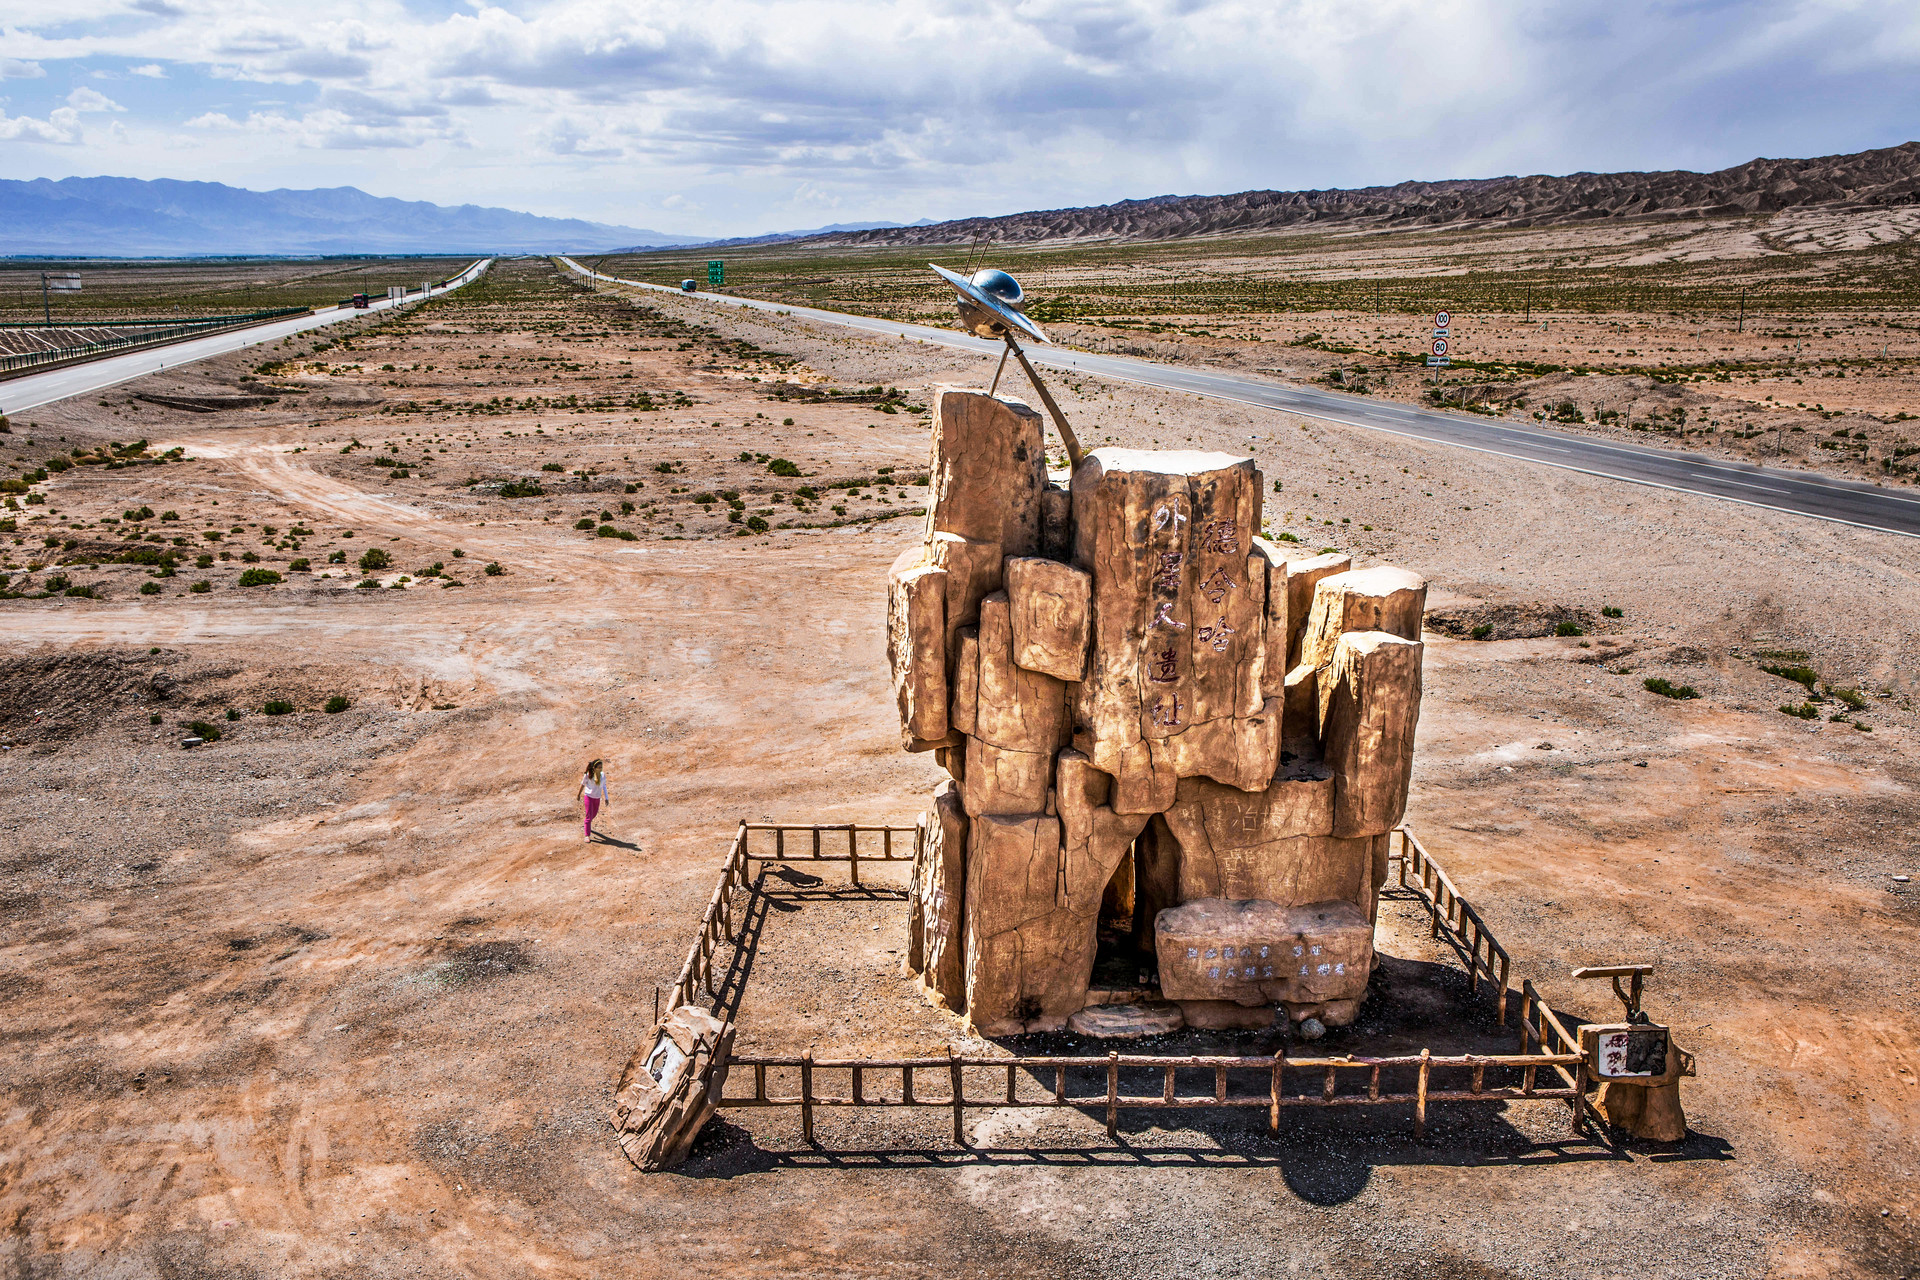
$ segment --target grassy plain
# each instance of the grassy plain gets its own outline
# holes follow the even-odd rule
[[[360,291],[382,296],[392,284],[417,288],[422,281],[454,277],[472,261],[472,257],[414,256],[410,257],[103,260],[0,259],[0,323],[43,323],[41,273],[81,275],[82,287],[78,293],[53,293],[49,301],[55,325],[214,315],[335,303]]]

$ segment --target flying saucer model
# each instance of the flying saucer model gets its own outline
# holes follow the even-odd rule
[[[929,267],[958,290],[956,302],[963,328],[978,337],[1003,340],[1005,349],[988,395],[996,393],[1008,354],[1018,360],[1053,421],[1065,447],[1070,467],[1076,470],[1084,454],[1068,422],[1015,339],[1016,332],[1048,344],[1052,340],[1023,314],[1024,292],[1012,275],[997,269],[982,269],[967,277],[931,263]]]
[[[1040,342],[1052,342],[1021,310],[1025,295],[1020,285],[1010,274],[998,269],[985,269],[975,272],[970,279],[935,264],[928,264],[944,279],[955,286],[959,293],[957,301],[964,326],[978,337],[999,338],[1015,330]]]

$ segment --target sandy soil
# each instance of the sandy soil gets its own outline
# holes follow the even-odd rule
[[[1586,636],[1473,640],[1432,633],[1412,820],[1532,977],[1571,1015],[1607,1015],[1610,999],[1565,977],[1574,964],[1657,961],[1649,1006],[1701,1060],[1685,1096],[1695,1136],[1672,1149],[1569,1142],[1551,1110],[1447,1109],[1419,1146],[1404,1115],[1305,1117],[1272,1139],[1254,1122],[1130,1123],[1116,1152],[1093,1117],[980,1113],[970,1156],[880,1117],[829,1125],[809,1152],[789,1115],[728,1117],[678,1174],[635,1173],[603,1123],[613,1081],[675,973],[737,818],[912,820],[935,769],[899,751],[882,655],[884,573],[913,524],[927,385],[988,376],[970,357],[664,298],[640,313],[517,261],[482,285],[338,346],[237,355],[45,410],[3,442],[21,459],[139,437],[194,461],[64,471],[9,533],[10,591],[60,572],[99,595],[0,601],[3,1030],[9,1069],[0,1083],[0,1250],[18,1276],[864,1275],[1897,1276],[1920,1273],[1916,970],[1915,822],[1920,543],[1088,379],[1060,387],[1082,439],[1252,449],[1272,481],[1272,527],[1421,571],[1451,623],[1584,610]],[[827,897],[768,909],[742,1033],[765,1049],[959,1042],[898,975],[899,901]],[[124,546],[139,505],[209,566],[79,565]],[[603,841],[582,842],[572,788],[585,756],[605,756],[615,790]],[[196,414],[129,400],[137,392],[227,394],[253,381],[288,390],[271,406]],[[1402,922],[1384,1009],[1417,1000],[1436,955]],[[1781,714],[1808,692],[1759,664],[1816,668],[1814,720]],[[795,392],[881,388],[896,411]],[[178,746],[193,720],[224,730],[217,744]],[[1649,676],[1696,688],[1689,701],[1649,693]],[[1367,1053],[1368,1020],[1330,1047]],[[533,479],[543,496],[500,497],[499,483]],[[239,588],[255,566],[287,581]]]

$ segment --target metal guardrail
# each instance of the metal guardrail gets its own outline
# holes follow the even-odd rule
[[[181,339],[291,316],[311,313],[311,307],[291,307],[241,315],[182,322],[138,335],[0,357],[0,375],[54,363],[166,343]]]

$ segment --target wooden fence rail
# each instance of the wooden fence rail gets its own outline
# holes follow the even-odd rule
[[[1522,981],[1517,1053],[1436,1055],[1430,1050],[1393,1057],[1172,1057],[1111,1052],[1105,1058],[1053,1056],[978,1057],[954,1055],[926,1058],[816,1058],[811,1048],[796,1056],[736,1055],[708,1081],[710,1098],[718,1108],[798,1107],[806,1141],[813,1142],[815,1107],[938,1107],[952,1111],[954,1141],[965,1146],[964,1113],[967,1108],[1105,1108],[1108,1136],[1115,1136],[1120,1111],[1267,1107],[1270,1127],[1277,1128],[1282,1108],[1369,1105],[1412,1105],[1417,1139],[1424,1136],[1428,1107],[1433,1102],[1558,1101],[1567,1104],[1577,1133],[1593,1108],[1584,1096],[1591,1079],[1577,1040],[1528,981]],[[861,863],[914,862],[924,836],[924,826],[740,822],[674,991],[675,1005],[716,997],[713,961],[722,941],[734,942],[733,891],[748,885],[755,863],[847,862],[856,886]],[[1483,979],[1493,990],[1499,1025],[1506,1026],[1511,958],[1457,887],[1408,828],[1398,828],[1399,884],[1424,902],[1435,938],[1444,938],[1464,962],[1476,997]],[[1158,1093],[1121,1093],[1123,1073],[1161,1072]],[[1210,1071],[1213,1085],[1205,1094],[1180,1092],[1178,1074]],[[968,1073],[1005,1078],[990,1097],[968,1092]],[[1262,1073],[1263,1090],[1235,1092],[1230,1087],[1230,1073]],[[846,1092],[823,1092],[816,1084],[821,1072],[846,1076]],[[753,1094],[726,1094],[726,1084],[752,1072]],[[1069,1089],[1069,1076],[1102,1073],[1093,1087]],[[930,1072],[945,1080],[929,1097],[919,1076]],[[773,1092],[784,1076],[797,1075],[798,1092]],[[1038,1082],[1051,1073],[1050,1091]]]
[[[735,1055],[729,1064],[728,1081],[752,1071],[753,1094],[726,1094],[724,1081],[712,1100],[721,1108],[798,1107],[805,1139],[813,1142],[815,1107],[940,1108],[952,1110],[955,1141],[963,1145],[965,1108],[1105,1108],[1108,1136],[1115,1136],[1120,1111],[1266,1107],[1270,1128],[1277,1129],[1282,1108],[1370,1105],[1413,1105],[1416,1138],[1423,1137],[1430,1102],[1557,1100],[1574,1107],[1584,1079],[1564,1069],[1583,1062],[1578,1053],[1467,1054],[1321,1058],[1127,1055],[1112,1051],[1105,1058],[1048,1056],[983,1057],[954,1055],[924,1058],[820,1059],[809,1049],[797,1056]],[[1122,1073],[1161,1073],[1161,1088],[1158,1094],[1121,1093]],[[1179,1073],[1210,1072],[1213,1087],[1204,1094],[1179,1092]],[[1259,1072],[1265,1088],[1257,1092],[1233,1092],[1229,1075]],[[774,1092],[769,1072],[798,1073],[797,1093]],[[822,1092],[818,1081],[822,1072],[845,1073],[846,1092]],[[1005,1082],[987,1095],[967,1091],[967,1072],[977,1084],[983,1074]],[[1069,1073],[1098,1073],[1097,1088],[1069,1090]],[[1437,1087],[1435,1072],[1466,1073],[1465,1086]],[[946,1085],[929,1096],[916,1077],[932,1071]],[[1513,1083],[1488,1083],[1489,1068],[1518,1078]],[[1542,1067],[1561,1073],[1559,1082],[1541,1082]],[[1382,1073],[1403,1077],[1397,1090]],[[1288,1087],[1294,1080],[1309,1084],[1303,1092]],[[1362,1077],[1343,1090],[1343,1078]],[[1051,1090],[1041,1083],[1050,1074]]]

